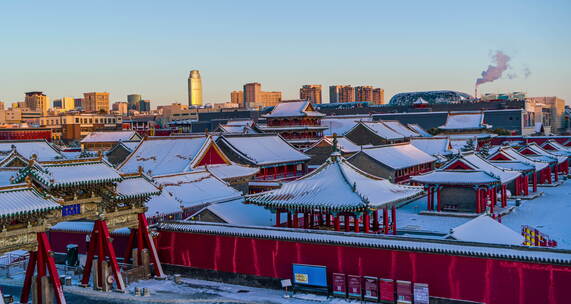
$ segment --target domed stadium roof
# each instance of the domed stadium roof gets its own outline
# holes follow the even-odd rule
[[[445,103],[453,103],[474,98],[470,95],[465,93],[455,91],[443,90],[441,91],[410,92],[403,93],[399,93],[395,95],[390,99],[389,104],[392,105],[397,105],[404,106],[411,105],[420,98],[430,104]]]

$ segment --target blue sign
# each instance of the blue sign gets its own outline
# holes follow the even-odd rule
[[[71,205],[63,206],[62,211],[62,215],[63,217],[67,216],[76,215],[81,213],[81,208],[80,204],[75,204]]]
[[[297,284],[320,287],[327,287],[327,269],[325,266],[309,265],[297,264],[293,264],[293,283]]]

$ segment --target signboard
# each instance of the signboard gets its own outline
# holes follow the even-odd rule
[[[397,281],[397,304],[408,304],[412,303],[413,297],[412,298],[412,293],[411,282],[409,281]]]
[[[290,279],[283,279],[285,280],[281,280],[281,285],[283,288],[287,287],[291,287],[292,285],[292,283]]]
[[[351,297],[359,298],[360,299],[362,295],[362,288],[361,283],[362,281],[360,276],[352,275],[348,275],[348,296]]]
[[[377,278],[375,277],[364,277],[364,298],[367,300],[379,301],[379,283]]]
[[[81,208],[80,204],[72,204],[74,205],[70,205],[62,206],[62,215],[63,217],[68,216],[79,214],[81,213]]]
[[[381,302],[388,303],[394,303],[395,297],[395,292],[394,281],[391,279],[380,279],[380,298]]]
[[[303,285],[321,287],[327,287],[327,270],[325,266],[309,265],[297,264],[293,264],[293,283]]]
[[[414,301],[415,304],[429,304],[429,291],[428,284],[420,283],[414,283],[413,287]]]
[[[346,278],[345,274],[337,273],[333,273],[332,278],[333,290],[333,294],[334,296],[347,297]]]

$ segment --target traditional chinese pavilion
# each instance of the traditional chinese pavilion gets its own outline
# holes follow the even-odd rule
[[[501,201],[501,207],[507,207],[507,192],[508,186],[517,180],[522,181],[522,175],[517,171],[503,169],[490,163],[473,152],[467,152],[459,155],[439,170],[425,174],[412,177],[410,181],[424,185],[428,193],[427,207],[428,211],[453,211],[475,213],[485,212],[488,206],[492,214],[498,201],[497,191],[500,191]],[[436,206],[435,203],[434,194],[436,194]]]
[[[320,113],[315,110],[310,102],[306,100],[295,100],[291,101],[283,101],[276,105],[269,114],[263,115],[266,119],[267,125],[257,125],[257,128],[265,133],[273,133],[281,135],[288,142],[298,148],[306,148],[317,142],[323,135],[323,131],[328,128],[321,125],[321,119],[325,114]]]
[[[559,179],[559,174],[567,175],[569,171],[568,158],[567,156],[552,153],[542,148],[535,143],[529,143],[518,151],[529,158],[536,160],[544,161],[549,163],[549,169],[545,176],[550,184],[552,181],[552,174],[556,183]]]
[[[422,188],[392,184],[388,180],[376,177],[358,169],[342,157],[336,148],[330,159],[321,166],[307,175],[294,181],[284,184],[282,188],[247,196],[246,202],[266,207],[276,213],[276,222],[279,222],[282,213],[287,213],[287,227],[312,229],[339,230],[343,227],[345,231],[387,233],[391,232],[396,235],[396,208],[397,204],[415,199],[423,194]],[[391,214],[389,221],[389,209]],[[379,211],[383,212],[381,217]]]
[[[537,192],[538,183],[544,184],[551,183],[551,175],[548,161],[544,161],[531,158],[525,156],[512,147],[508,146],[501,146],[491,153],[488,157],[489,160],[493,162],[497,162],[500,167],[504,164],[508,164],[508,162],[517,162],[526,165],[532,166],[534,169],[532,175],[526,174],[528,184],[531,183],[532,185],[533,192]],[[526,187],[524,187],[524,194],[527,193]],[[500,162],[506,162],[504,163],[498,163]]]

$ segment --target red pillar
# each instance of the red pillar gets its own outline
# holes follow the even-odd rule
[[[427,189],[427,210],[431,211],[432,209],[432,188],[429,186]]]
[[[441,186],[437,186],[437,210],[440,212],[442,210],[441,199]]]
[[[308,228],[309,228],[310,221],[309,220],[309,214],[305,212],[303,214],[303,228],[307,229]]]
[[[515,182],[514,192],[514,196],[518,196],[519,194],[519,177],[515,179],[514,184]]]
[[[524,195],[527,196],[529,195],[529,176],[527,175],[525,175],[524,180],[524,184],[523,182],[524,186]]]
[[[533,191],[534,193],[537,192],[537,172],[534,171],[533,176]]]
[[[280,226],[281,214],[280,210],[276,210],[275,226],[278,227]]]
[[[331,216],[328,212],[326,215],[326,225],[328,228],[331,224]]]
[[[477,188],[476,189],[476,213],[480,213],[481,197],[481,189]]]
[[[388,207],[384,207],[383,210],[383,224],[384,234],[388,234],[389,233],[389,229],[388,212]]]
[[[370,231],[370,221],[369,210],[366,210],[364,214],[363,220],[364,230],[365,233],[369,233]]]
[[[298,212],[296,211],[294,212],[293,213],[293,227],[295,228],[299,228],[299,219]]]
[[[392,215],[391,213],[392,233],[394,235],[398,234],[397,233],[396,228],[396,207],[397,206],[393,205],[391,211]]]
[[[340,231],[340,215],[336,215],[334,218],[334,225],[335,231]]]
[[[288,211],[287,214],[287,226],[288,228],[292,228],[292,213]]]
[[[547,173],[548,183],[551,184],[552,182],[552,176],[551,167],[548,167]]]
[[[506,186],[505,184],[501,186],[501,195],[502,195],[501,199],[502,203],[501,205],[503,208],[507,207],[507,184]]]
[[[350,218],[348,214],[346,214],[344,215],[345,231],[348,232],[350,231]]]
[[[559,170],[559,164],[556,164],[554,168],[554,174],[555,182],[559,181],[558,180]]]
[[[379,227],[378,210],[374,210],[373,213],[373,231],[378,231]]]
[[[354,219],[354,232],[358,233],[359,231],[360,233],[360,216],[356,214],[353,215]]]

